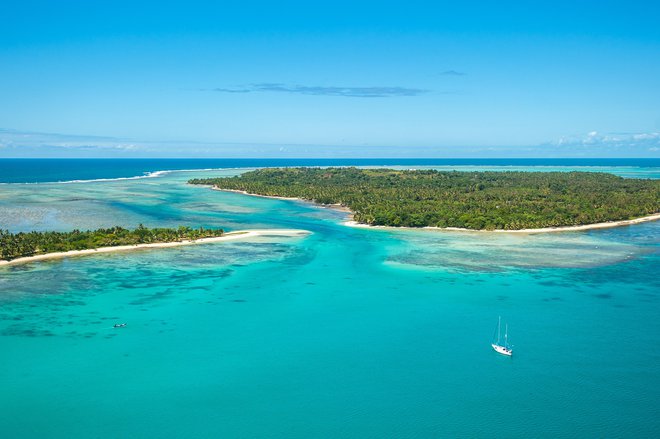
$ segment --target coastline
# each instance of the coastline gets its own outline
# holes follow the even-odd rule
[[[210,186],[212,190],[235,193],[256,197],[275,199],[281,200],[296,201],[307,203],[311,204],[315,206],[324,208],[328,208],[352,214],[353,212],[347,207],[337,203],[335,204],[324,204],[318,203],[308,200],[296,197],[292,197],[272,196],[257,194],[250,193],[246,191],[233,189],[224,189],[218,188],[214,186]]]
[[[619,227],[660,220],[660,213],[655,214],[630,220],[624,220],[573,226],[549,227],[544,228],[528,229],[507,230],[505,229],[481,230],[453,227],[448,227],[444,228],[427,226],[418,228],[408,227],[377,226],[359,223],[355,221],[351,220],[343,222],[342,224],[349,227],[382,229],[397,230],[420,230],[458,232],[487,233],[513,233],[526,234],[549,233],[579,231]]]
[[[503,229],[485,230],[481,230],[453,227],[448,227],[444,228],[438,227],[405,227],[381,226],[359,223],[351,219],[341,224],[349,227],[378,229],[401,230],[422,230],[456,232],[495,233],[517,233],[526,234],[549,233],[579,231],[619,227],[660,220],[660,212],[642,217],[629,220],[623,220],[572,226],[549,227],[532,229],[525,229],[509,230]],[[212,187],[213,190],[238,193],[251,196],[284,200],[292,200],[310,203],[320,207],[330,208],[344,212],[353,213],[350,209],[344,206],[336,204],[321,204],[295,197],[287,197],[269,196],[249,193],[245,191],[230,189],[221,189],[216,187]]]
[[[308,202],[310,201],[295,197],[272,196],[256,194],[250,193],[246,191],[234,189],[224,189],[218,188],[214,186],[211,186],[211,189],[216,191],[236,193],[256,197],[275,199],[281,200],[298,201]],[[316,204],[318,203],[313,203]]]
[[[63,258],[89,255],[103,253],[107,253],[154,248],[164,248],[212,243],[270,235],[295,237],[305,235],[311,233],[305,230],[293,229],[260,229],[256,230],[245,230],[229,232],[219,237],[202,238],[197,240],[186,240],[170,242],[154,243],[104,247],[93,249],[75,250],[64,252],[49,253],[7,260],[0,260],[0,267],[20,264],[38,261]]]

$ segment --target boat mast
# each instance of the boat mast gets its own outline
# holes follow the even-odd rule
[[[506,324],[505,326],[505,330],[504,347],[507,348],[508,348],[508,324]]]
[[[497,343],[495,344],[499,345],[500,341],[500,334],[501,320],[501,316],[498,316],[498,330]]]

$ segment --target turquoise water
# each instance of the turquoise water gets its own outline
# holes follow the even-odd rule
[[[344,213],[297,202],[251,197],[184,185],[191,176],[233,175],[238,170],[171,173],[148,179],[64,184],[4,185],[0,188],[0,226],[13,230],[91,228],[118,224],[160,226],[183,224],[223,227],[230,230],[253,228],[294,228],[312,231],[306,238],[264,237],[246,241],[92,256],[0,268],[0,436],[9,438],[172,437],[291,438],[562,437],[655,437],[660,426],[660,275],[660,222],[588,232],[531,235],[369,230],[343,227]],[[513,359],[496,355],[489,345],[499,314],[508,322],[515,353]],[[127,322],[127,328],[112,329],[116,322]],[[648,169],[649,178],[657,177],[659,169]],[[622,175],[634,168],[616,168]]]

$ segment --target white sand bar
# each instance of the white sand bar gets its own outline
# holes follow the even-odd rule
[[[579,231],[608,228],[632,225],[652,221],[660,220],[660,213],[651,215],[630,220],[624,220],[573,226],[540,228],[532,229],[505,230],[501,229],[489,230],[477,230],[464,228],[450,227],[443,228],[437,227],[414,228],[408,227],[373,226],[352,221],[347,221],[342,224],[352,227],[375,228],[391,229],[424,230],[453,231],[483,233],[521,233],[532,234],[539,233],[562,232]]]
[[[18,258],[8,261],[4,260],[0,260],[0,266],[21,264],[36,261],[96,254],[154,248],[164,248],[191,245],[214,243],[233,240],[239,240],[267,236],[300,237],[310,234],[308,230],[290,229],[260,229],[256,230],[246,230],[229,232],[219,237],[212,237],[195,240],[186,240],[170,242],[129,245],[95,248],[97,249],[73,250],[73,251],[49,253],[26,257]]]

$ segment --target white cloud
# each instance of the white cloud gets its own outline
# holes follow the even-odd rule
[[[541,145],[546,152],[557,156],[574,157],[642,157],[655,156],[660,149],[660,132],[632,133],[600,133],[596,131],[590,131],[583,135],[566,136],[552,142]]]
[[[0,129],[0,148],[5,156],[27,157],[38,156],[70,156],[74,157],[79,156],[83,157],[99,154],[112,156],[135,152],[139,153],[149,151],[150,147],[146,142],[134,142],[128,139],[122,139],[110,137],[75,135],[53,133],[27,132],[12,130]]]
[[[560,138],[556,143],[558,145],[592,145],[615,146],[631,146],[656,145],[660,146],[660,132],[640,133],[618,133],[600,134],[596,131],[592,131],[583,136],[569,136]]]

